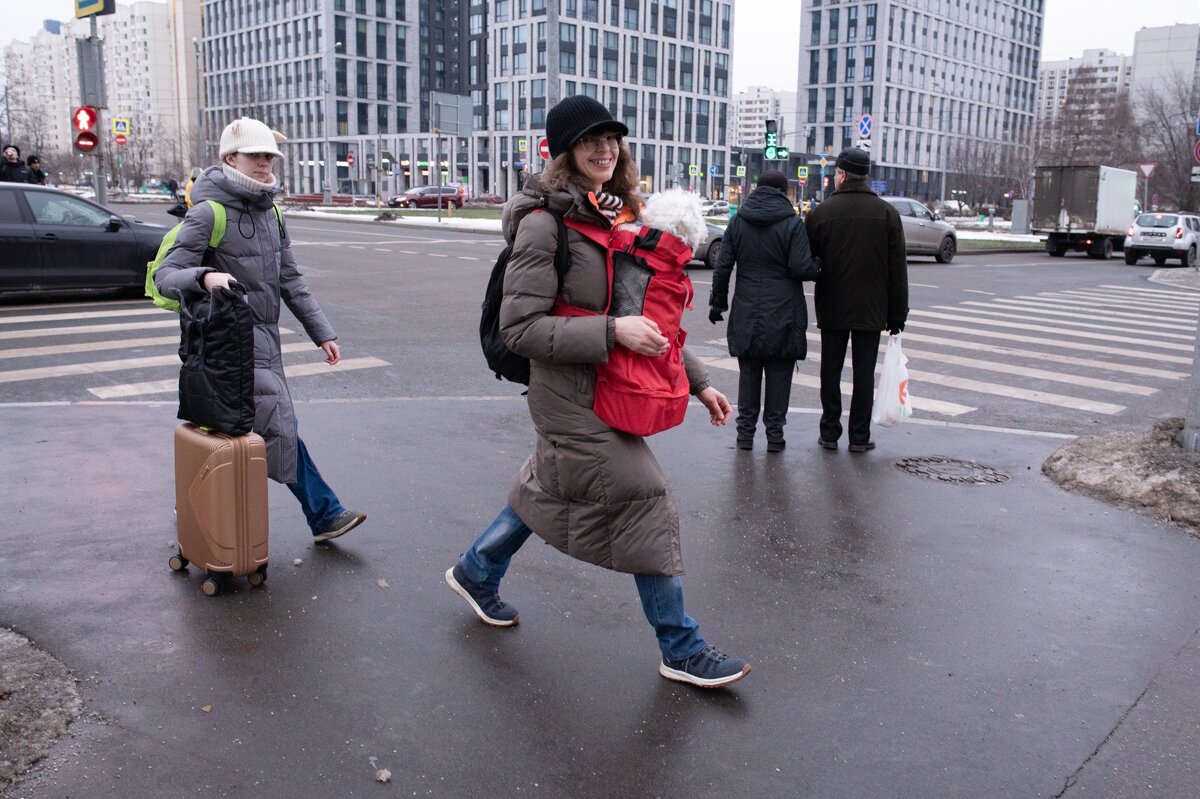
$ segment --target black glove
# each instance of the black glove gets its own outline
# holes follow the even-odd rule
[[[723,320],[723,310],[715,307],[710,307],[709,316],[708,316],[710,323],[714,324],[714,325]]]
[[[888,326],[888,330],[890,335],[899,335],[903,331],[904,327],[904,323],[900,322],[889,322]]]

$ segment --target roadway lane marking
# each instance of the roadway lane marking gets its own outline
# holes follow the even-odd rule
[[[1081,318],[1095,320],[1095,315],[1085,317],[1079,314],[1061,313],[1057,314],[1075,318],[1069,319],[1046,319],[1046,314],[1055,314],[1053,311],[1046,311],[1042,314],[1035,314],[1030,309],[1010,308],[983,308],[973,307],[966,310],[989,317],[1035,321],[1046,321],[1074,328],[1101,330],[1116,333],[1138,334],[1190,341],[1194,340],[1195,335],[1164,331],[1122,327],[1116,325],[1116,321],[1122,321],[1126,324],[1134,324],[1126,320],[1115,320],[1111,323],[1099,324],[1075,320]],[[962,309],[964,305],[987,306],[987,303],[977,303],[965,302],[955,306],[934,305],[929,307],[933,309],[950,311]],[[1016,313],[1012,311],[1024,311],[1027,313]],[[1148,326],[1153,323],[1143,323]],[[1161,326],[1174,327],[1169,325]]]
[[[66,345],[30,347],[13,349],[0,349],[0,359],[60,355],[115,349],[135,348],[146,346],[178,345],[180,340],[179,335],[135,339],[109,340]]]
[[[458,259],[463,260],[473,261],[477,261],[481,260],[480,258],[471,256],[458,256]]]
[[[176,365],[180,363],[178,353],[166,355],[72,364],[16,370],[0,371],[0,383],[16,382],[88,374],[93,374],[162,366]],[[282,352],[307,351],[313,349],[314,345],[306,342],[302,343],[285,344],[281,348]]]
[[[164,393],[174,393],[178,391],[178,378],[172,379],[89,388],[86,390],[100,399],[114,399],[133,396],[141,396]],[[294,366],[285,366],[285,373],[288,378],[300,377],[392,365],[387,362],[376,358],[366,357],[342,360],[335,367],[321,362],[301,364]]]
[[[142,330],[167,327],[179,329],[178,317],[171,319],[165,319],[160,321],[98,325],[45,328],[4,332],[0,332],[0,341],[33,338],[37,338],[79,334],[104,333],[134,330]]]
[[[161,315],[168,312],[156,307],[121,310],[103,311],[91,311],[71,313],[36,315],[14,316],[0,316],[0,324],[11,324],[37,322],[74,320],[149,315]]]
[[[914,283],[910,283],[909,286],[912,287],[920,287],[924,288],[937,289],[941,287],[935,285]]]
[[[1126,294],[1113,292],[1098,292],[1092,291],[1086,292],[1069,290],[1061,292],[1046,292],[1038,296],[1069,301],[1085,301],[1093,303],[1104,303],[1110,306],[1115,302],[1123,307],[1154,311],[1169,309],[1173,312],[1193,316],[1197,314],[1194,304],[1137,297],[1132,297]]]
[[[1160,289],[1145,287],[1123,287],[1103,284],[1101,288],[1164,296],[1174,298],[1200,303],[1200,294],[1191,293],[1186,289]]]
[[[1036,325],[979,318],[979,317],[914,310],[910,312],[910,317],[928,318],[949,321],[970,322],[1027,331],[1079,337],[1086,337],[1099,341],[1107,341],[1140,345],[1172,350],[1192,352],[1195,348],[1192,344],[1177,344],[1139,339],[1122,336],[1115,336],[1085,331],[1078,331],[1044,325]]]
[[[1095,401],[1036,390],[1019,388],[1015,386],[942,375],[909,369],[910,389],[915,383],[919,392],[920,383],[924,383],[975,392],[1090,412],[1112,415],[1125,410],[1125,406]]]
[[[990,292],[981,290],[963,289],[962,291],[965,293],[969,293],[980,294],[988,296],[996,296],[996,292]]]
[[[1050,301],[1041,302],[1029,300],[997,298],[989,302],[963,301],[961,305],[999,308],[1007,310],[1039,311],[1049,315],[1093,319],[1097,318],[1095,311],[1089,308],[1081,308]],[[1193,321],[1177,319],[1156,314],[1152,315],[1106,310],[1105,315],[1121,322],[1127,321],[1150,326],[1187,329],[1196,327]],[[1072,313],[1071,311],[1057,310],[1059,308],[1069,308],[1073,311],[1087,311],[1087,313]],[[1161,320],[1157,322],[1147,321],[1151,319]],[[1165,319],[1170,321],[1160,321]]]
[[[146,302],[145,298],[117,300],[98,300],[87,303],[74,302],[70,303],[44,304],[18,304],[5,306],[0,313],[15,311],[37,311],[51,309],[73,308],[77,310],[82,307],[91,307],[112,305],[132,307],[144,307]]]
[[[914,395],[911,398],[915,409],[936,413],[947,416],[957,416],[977,410],[977,408],[949,402],[931,399]],[[792,380],[792,384],[819,390],[820,386],[820,380],[819,376],[802,373],[794,373]],[[740,367],[736,358],[720,358],[713,360],[701,359],[706,361],[707,365],[716,368],[740,373]],[[841,381],[841,393],[846,396],[851,396],[853,388],[850,382]],[[810,359],[818,362],[819,358],[815,358],[810,355]],[[880,371],[881,367],[877,366],[876,372]]]
[[[914,341],[977,351],[1018,358],[1048,361],[1060,364],[1172,380],[1176,380],[1189,377],[1191,373],[1165,370],[1127,364],[1122,364],[1064,355],[1056,353],[1045,353],[1034,350],[1021,350],[955,338],[946,338],[925,335],[906,329],[903,334],[904,342]],[[815,337],[810,331],[809,336]]]
[[[446,254],[438,253],[423,253],[427,257],[433,257],[444,258],[449,256]]]
[[[1124,306],[1128,310],[1120,311],[1112,310],[1114,303],[1110,301],[1091,301],[1024,296],[1005,301],[1032,304],[1039,308],[1057,308],[1091,312],[1094,315],[1118,315],[1135,319],[1153,318],[1162,321],[1176,322],[1180,324],[1193,323],[1193,319],[1186,318],[1187,312],[1175,310],[1167,311]]]
[[[933,322],[922,322],[919,328],[923,330],[937,330],[987,338],[999,338],[1009,342],[1015,342],[1086,351],[1095,354],[1105,354],[1130,357],[1134,359],[1149,360],[1191,366],[1193,358],[1112,347],[1091,343],[1065,341],[1056,339],[1028,336],[1002,331],[991,331],[977,328],[938,324]]]
[[[391,252],[392,250],[385,248],[374,248],[375,251],[380,252]]]

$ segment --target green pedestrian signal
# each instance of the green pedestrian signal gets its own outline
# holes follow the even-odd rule
[[[776,160],[778,151],[776,147],[772,145],[769,145],[764,148],[764,156],[765,160]]]

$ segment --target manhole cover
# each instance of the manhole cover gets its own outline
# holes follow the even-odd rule
[[[922,477],[944,482],[983,485],[1003,483],[1008,480],[1009,476],[995,469],[974,462],[936,456],[900,459],[894,465],[902,471]]]

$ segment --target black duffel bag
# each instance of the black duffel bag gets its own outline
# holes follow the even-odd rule
[[[253,313],[246,299],[246,290],[239,284],[231,282],[229,290],[218,286],[210,293],[199,295],[188,292],[181,302],[181,340],[179,353],[182,363],[179,381],[179,418],[205,428],[229,435],[243,435],[252,431],[255,415],[254,390],[254,330]]]

